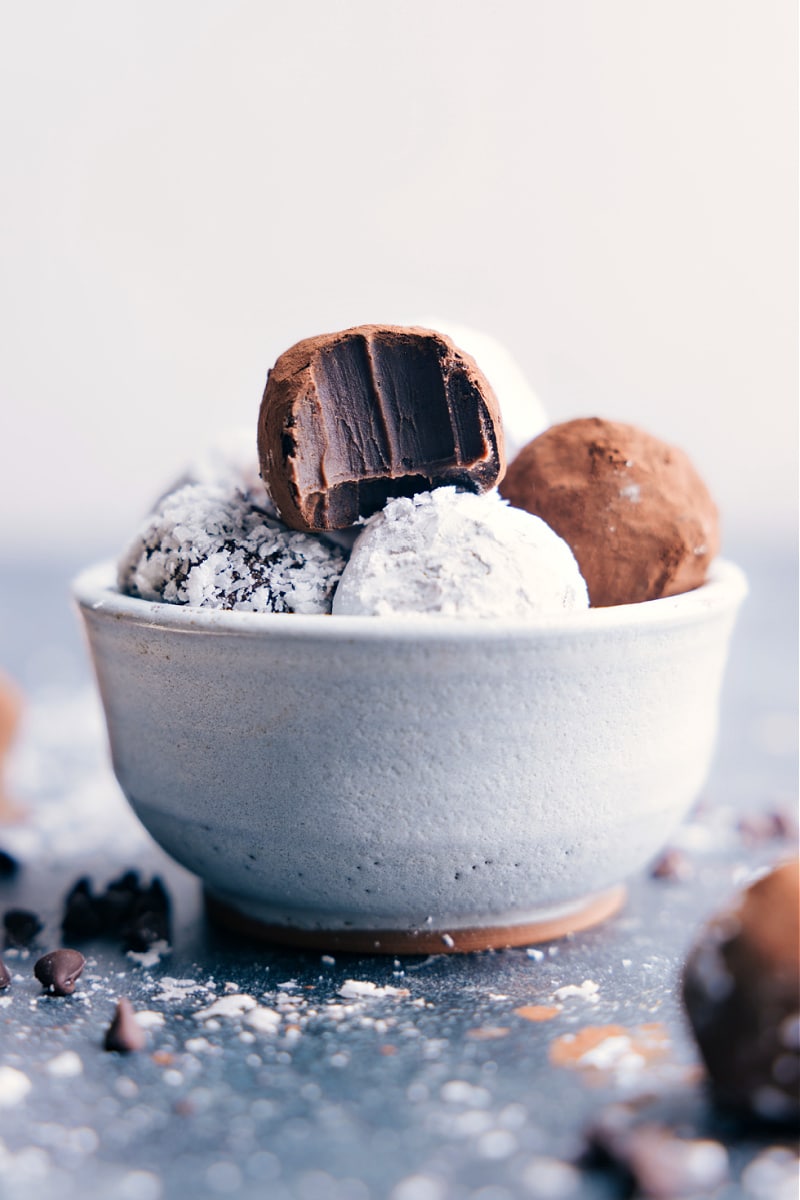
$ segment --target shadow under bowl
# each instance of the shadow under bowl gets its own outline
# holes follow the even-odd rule
[[[239,613],[153,603],[119,594],[110,563],[87,569],[74,583],[104,707],[115,774],[130,804],[158,844],[204,881],[211,914],[228,925],[273,940],[320,948],[431,953],[525,944],[594,924],[620,907],[624,881],[657,854],[696,798],[707,776],[716,738],[720,693],[730,635],[747,584],[739,567],[719,560],[703,587],[676,597],[521,622],[423,617],[388,618]]]

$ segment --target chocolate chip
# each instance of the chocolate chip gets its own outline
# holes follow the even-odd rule
[[[65,939],[72,941],[81,941],[100,936],[103,931],[103,916],[98,899],[93,896],[89,880],[84,877],[77,881],[66,897],[64,914],[61,927]]]
[[[81,878],[75,883],[66,898],[62,929],[65,937],[73,941],[99,937],[122,938],[125,950],[145,951],[156,941],[170,939],[170,901],[162,881],[157,877],[146,887],[141,886],[137,871],[129,870],[108,884],[103,895],[94,896],[89,879]]]
[[[137,1020],[132,1004],[127,998],[123,997],[118,1001],[112,1021],[105,1035],[104,1048],[109,1051],[115,1051],[124,1053],[141,1050],[146,1042],[146,1035],[144,1030]]]
[[[797,839],[797,824],[794,816],[788,809],[779,809],[743,814],[737,823],[737,829],[743,841],[752,845],[774,840]]]
[[[82,972],[85,965],[85,959],[78,950],[63,948],[47,953],[37,961],[34,967],[35,976],[46,990],[55,995],[60,996],[70,995],[74,992],[76,983]]]
[[[102,913],[104,929],[110,935],[116,936],[121,933],[124,927],[134,914],[141,889],[137,872],[130,870],[117,879],[108,884],[105,893],[99,899],[99,906]]]
[[[4,915],[3,920],[5,931],[5,948],[23,949],[28,947],[43,928],[43,925],[35,913],[19,909],[8,910]]]
[[[135,894],[140,890],[139,877],[137,870],[129,869],[122,874],[119,878],[108,883],[106,891],[108,892]]]
[[[4,962],[0,958],[0,990],[7,988],[11,982],[11,976]]]
[[[157,941],[170,941],[169,899],[163,884],[157,876],[147,889],[143,890],[136,899],[133,913],[122,931],[125,949],[140,952],[145,951]]]
[[[686,1139],[676,1136],[670,1129],[652,1122],[639,1122],[632,1107],[621,1104],[612,1104],[595,1116],[589,1131],[589,1144],[599,1162],[610,1163],[619,1170],[633,1187],[636,1196],[653,1200],[673,1200],[677,1197],[703,1195],[720,1187],[728,1177],[728,1155],[722,1144],[710,1139]],[[593,1165],[593,1159],[589,1157],[586,1165]]]
[[[681,881],[690,878],[692,873],[692,867],[690,861],[684,852],[676,848],[669,848],[651,865],[650,873],[653,878]]]
[[[10,879],[18,872],[19,865],[16,859],[6,851],[0,849],[0,879]]]

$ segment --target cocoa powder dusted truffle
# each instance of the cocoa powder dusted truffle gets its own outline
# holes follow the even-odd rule
[[[269,374],[259,414],[258,443],[261,471],[282,520],[292,528],[310,532],[346,528],[381,509],[389,498],[408,496],[450,484],[478,493],[495,486],[505,467],[500,413],[494,392],[474,361],[443,334],[415,327],[366,325],[301,341],[281,355]]]
[[[724,1104],[765,1119],[786,1122],[800,1121],[800,873],[797,861],[783,864],[748,888],[731,908],[715,917],[705,928],[687,959],[683,979],[683,999],[716,1096]]]
[[[511,463],[499,491],[511,503],[540,517],[570,545],[587,585],[592,606],[608,606],[642,601],[683,593],[701,585],[719,548],[718,511],[706,487],[684,452],[633,426],[594,418],[582,418],[553,426],[529,443]]]

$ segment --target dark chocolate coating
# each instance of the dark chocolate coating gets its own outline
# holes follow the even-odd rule
[[[747,889],[733,908],[716,916],[706,927],[688,957],[683,976],[683,999],[717,1099],[724,1104],[769,1121],[800,1122],[800,877],[797,860],[780,866]]]
[[[707,568],[719,549],[718,515],[712,497],[684,452],[633,426],[594,418],[583,418],[550,427],[522,449],[510,465],[499,490],[510,503],[540,517],[570,545],[586,582],[592,607],[639,602],[689,591],[705,582]]]
[[[473,360],[442,334],[414,327],[368,325],[307,339],[283,353],[269,373],[259,415],[258,443],[261,472],[282,520],[292,528],[312,532],[347,528],[382,508],[389,498],[411,495],[445,485],[457,485],[478,493],[490,489],[501,479],[505,465],[499,406],[491,388]]]

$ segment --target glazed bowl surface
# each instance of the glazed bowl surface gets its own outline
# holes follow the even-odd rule
[[[119,594],[110,563],[86,569],[74,583],[105,711],[114,771],[129,802],[157,843],[202,879],[214,909],[246,927],[301,944],[392,950],[441,943],[445,949],[525,942],[599,919],[619,903],[619,886],[659,851],[698,795],[712,760],[729,638],[747,584],[736,565],[718,560],[706,585],[681,596],[512,623],[427,616],[392,618],[239,613],[153,603]]]

